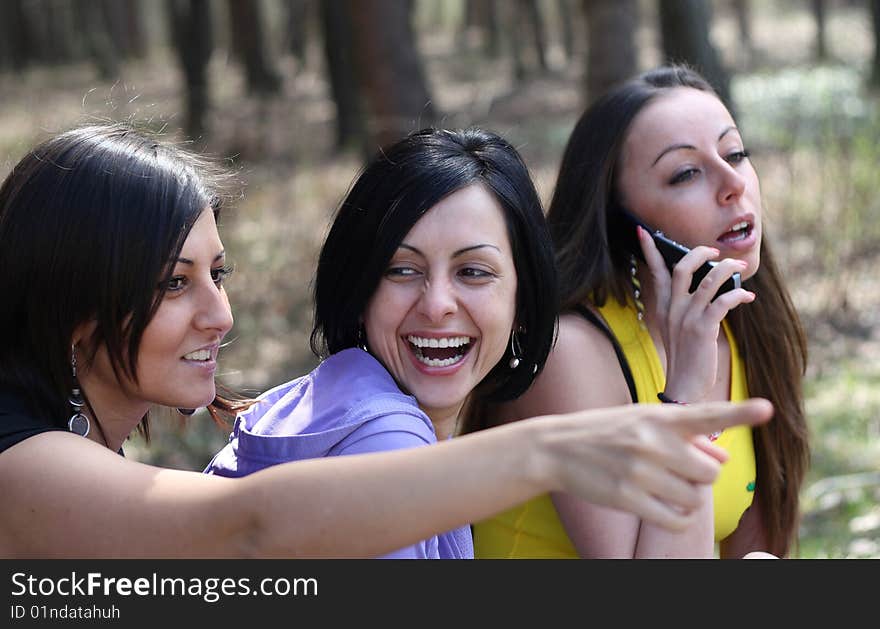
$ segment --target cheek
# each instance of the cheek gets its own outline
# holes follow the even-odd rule
[[[401,290],[396,290],[392,287],[380,287],[369,302],[363,316],[363,322],[369,344],[374,348],[387,342],[385,339],[396,336],[399,327],[407,310],[405,296]]]

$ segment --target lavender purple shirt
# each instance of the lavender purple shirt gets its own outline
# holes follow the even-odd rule
[[[414,397],[402,393],[384,366],[368,353],[358,348],[351,348],[330,356],[309,374],[269,390],[260,397],[258,402],[237,417],[227,445],[218,452],[207,467],[205,473],[231,477],[240,477],[276,464],[303,459],[393,450],[436,443],[432,422],[418,406]],[[382,558],[459,559],[473,558],[473,544],[469,525],[430,538],[388,554]],[[408,505],[402,504],[397,507],[404,511]]]

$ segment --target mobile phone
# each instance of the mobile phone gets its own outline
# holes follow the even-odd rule
[[[624,208],[617,207],[613,211],[611,216],[616,216],[621,223],[616,231],[623,240],[618,243],[628,251],[633,253],[645,263],[645,259],[636,232],[636,226],[640,226],[650,234],[666,264],[667,268],[671,271],[677,262],[688,253],[690,249],[666,236],[662,231],[652,229]],[[689,292],[693,293],[706,275],[717,265],[717,261],[706,261],[694,272]],[[741,287],[741,274],[737,272],[725,281],[714,296],[713,300],[723,293]]]

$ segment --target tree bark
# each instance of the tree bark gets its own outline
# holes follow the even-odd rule
[[[301,65],[306,64],[307,36],[309,20],[315,7],[311,0],[287,0],[286,6],[287,10],[287,47],[290,53],[298,60]]]
[[[635,43],[635,38],[639,20],[638,0],[583,0],[582,5],[587,28],[587,51],[585,84],[586,102],[590,103],[621,81],[631,78],[637,72],[637,57]]]
[[[816,28],[815,49],[814,47],[815,60],[820,63],[826,61],[828,57],[826,33],[826,4],[825,0],[812,0],[811,6]]]
[[[368,108],[368,125],[369,134],[377,148],[388,145],[414,130],[432,125],[437,121],[436,109],[428,89],[421,63],[411,22],[412,3],[408,0],[347,0],[346,4],[352,18],[353,30],[352,44],[358,76]]]
[[[880,0],[870,0],[869,5],[871,20],[874,46],[872,68],[869,81],[870,86],[875,89],[880,89]]]
[[[111,28],[105,8],[106,8],[101,0],[81,0],[75,13],[80,30],[84,37],[88,54],[93,61],[102,80],[109,81],[115,80],[119,75],[119,52],[114,44],[111,32]]]
[[[205,117],[210,106],[209,87],[207,68],[213,48],[211,0],[167,0],[171,37],[183,73],[186,90],[187,112],[184,130],[187,136],[192,139],[202,139],[205,132]]]
[[[659,14],[663,48],[666,59],[671,62],[685,62],[701,73],[714,88],[730,110],[734,110],[730,90],[730,76],[722,64],[718,53],[710,40],[711,6],[703,0],[659,0]]]
[[[258,0],[228,0],[228,5],[231,31],[232,47],[235,54],[244,64],[248,91],[260,94],[275,94],[280,91],[282,84],[281,76],[270,57],[266,42],[265,30],[263,24],[262,6]]]
[[[364,115],[350,42],[352,41],[352,30],[351,17],[342,2],[320,2],[319,6],[325,63],[333,100],[336,110],[336,149],[341,150],[351,146],[357,146],[366,152],[366,133]]]

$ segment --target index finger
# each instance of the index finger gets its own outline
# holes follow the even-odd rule
[[[675,410],[679,411],[669,420],[681,433],[687,435],[707,434],[738,425],[757,425],[769,421],[773,414],[773,406],[769,401],[763,398],[753,398],[740,402],[704,402],[678,406]]]

